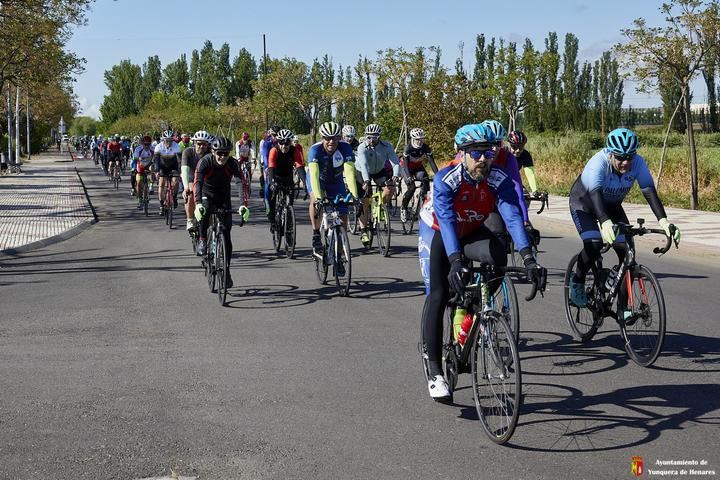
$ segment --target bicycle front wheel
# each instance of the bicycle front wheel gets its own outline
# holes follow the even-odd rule
[[[215,234],[211,232],[208,236],[206,246],[206,260],[207,276],[208,286],[211,293],[215,292],[216,274],[215,249],[214,246],[216,242]]]
[[[378,247],[381,254],[385,257],[389,256],[390,250],[391,229],[389,212],[385,205],[381,205],[380,210],[380,217],[376,224],[378,240]]]
[[[578,257],[577,253],[571,259],[566,270],[564,280],[564,301],[567,321],[576,339],[583,343],[588,341],[593,338],[599,328],[599,324],[596,313],[589,307],[593,306],[595,294],[595,288],[594,267],[587,272],[585,283],[586,287],[586,293],[588,300],[588,305],[584,307],[577,306],[571,301],[569,289],[570,281],[575,271]]]
[[[354,204],[349,210],[348,215],[349,213],[348,224],[350,233],[354,235],[358,233],[359,231],[360,205]]]
[[[336,227],[333,243],[331,247],[334,257],[334,274],[338,291],[341,296],[348,296],[350,288],[352,268],[351,263],[351,251],[348,237],[344,227]]]
[[[473,393],[477,412],[484,430],[490,439],[497,444],[504,444],[511,438],[517,425],[522,401],[522,389],[520,359],[513,333],[504,318],[494,311],[489,311],[484,314],[487,323],[479,325],[474,336],[471,354]]]
[[[413,196],[408,204],[404,221],[401,214],[401,225],[403,230],[403,234],[408,235],[412,233],[413,226],[414,222],[414,214],[416,210],[416,205],[417,199],[415,194]]]
[[[294,208],[288,204],[285,208],[284,232],[285,242],[285,251],[287,258],[293,259],[296,243],[296,228]]]
[[[228,274],[227,267],[227,253],[225,247],[224,234],[221,230],[217,237],[216,244],[215,268],[217,279],[217,289],[218,299],[221,306],[225,305],[227,293],[227,278]]]
[[[326,263],[327,254],[326,252],[328,247],[327,243],[326,232],[322,231],[321,234],[323,246],[322,252],[313,252],[313,259],[315,263],[316,274],[319,281],[321,285],[325,285],[327,280],[328,268],[327,261]]]
[[[272,238],[274,248],[276,253],[280,252],[282,245],[283,224],[282,221],[282,210],[278,211],[277,210],[273,219]]]
[[[502,278],[500,285],[490,300],[492,309],[500,314],[507,322],[513,332],[516,343],[519,342],[519,333],[520,329],[519,320],[519,306],[516,292],[512,278],[507,275]]]
[[[664,299],[658,280],[650,269],[642,265],[637,265],[631,270],[626,273],[623,284],[620,288],[617,305],[617,313],[623,336],[626,340],[625,349],[632,360],[639,365],[645,367],[652,365],[659,355],[663,345],[666,329],[666,313]]]

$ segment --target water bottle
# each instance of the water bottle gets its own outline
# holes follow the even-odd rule
[[[459,335],[466,312],[465,308],[456,308],[454,312],[453,319],[453,339],[458,340]]]
[[[607,275],[605,285],[605,289],[608,293],[613,287],[618,273],[618,268],[617,266],[613,266],[607,273]]]
[[[465,313],[465,315],[461,327],[460,331],[458,334],[458,343],[463,346],[466,341],[472,327],[473,323],[473,315],[470,313]]]

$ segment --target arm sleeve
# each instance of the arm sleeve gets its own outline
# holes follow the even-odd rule
[[[534,170],[534,166],[523,167],[523,171],[527,179],[528,185],[533,193],[537,191],[537,182]]]
[[[643,188],[642,187],[641,191],[648,203],[651,209],[655,215],[658,220],[667,217],[664,207],[660,199],[654,186]]]
[[[350,191],[354,198],[358,198],[357,184],[356,177],[356,171],[354,162],[345,162],[343,166],[344,170],[344,175]]]
[[[370,179],[366,154],[366,150],[364,144],[359,146],[357,152],[355,165],[356,169],[360,172],[362,181],[361,183],[369,181]]]
[[[269,151],[267,167],[270,168],[275,168],[276,166],[278,154],[277,149],[273,148]]]
[[[403,179],[407,180],[410,176],[409,167],[409,157],[410,157],[409,153],[410,145],[405,145],[403,152],[402,158],[400,160],[400,173]]]
[[[429,164],[433,172],[434,175],[438,172],[438,168],[434,160],[433,154],[431,149],[428,147],[426,155]]]
[[[458,254],[462,253],[459,240],[456,229],[457,218],[453,208],[454,204],[455,191],[449,185],[442,181],[441,176],[435,176],[433,182],[433,196],[432,201],[433,207],[448,258],[454,254]]]
[[[319,166],[317,162],[310,162],[308,166],[311,185],[311,188],[316,200],[320,200],[323,196],[320,184],[320,175]]]
[[[200,161],[197,166],[195,174],[195,186],[194,193],[196,205],[200,205],[202,202],[202,194],[204,183],[204,178],[206,173],[207,167],[207,163],[203,161]]]
[[[397,177],[400,176],[400,163],[396,153],[393,147],[389,144],[387,144],[388,159],[392,165],[393,171],[393,176]]]
[[[515,192],[516,192],[518,200],[518,205],[522,214],[523,221],[529,224],[529,219],[527,207],[525,204],[521,178],[516,157],[509,153],[507,161],[507,172],[512,180]]]
[[[184,185],[185,190],[188,190],[190,185],[189,178],[190,167],[186,164],[181,165],[181,176],[183,187]]]

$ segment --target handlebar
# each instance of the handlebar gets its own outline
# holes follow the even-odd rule
[[[527,270],[525,267],[509,266],[504,267],[487,264],[482,264],[478,266],[466,267],[462,269],[462,275],[469,276],[473,274],[490,275],[496,275],[503,276],[508,273],[518,273],[523,275],[527,275]],[[539,290],[541,294],[545,291],[545,282],[540,286],[538,281],[534,279],[532,283],[531,291],[525,298],[526,301],[532,301],[536,296]],[[456,292],[449,302],[456,304],[462,304],[468,307],[470,298],[467,291],[461,295]]]
[[[669,237],[663,229],[654,229],[643,227],[644,219],[637,218],[638,227],[624,223],[619,223],[615,224],[615,228],[618,235],[622,234],[630,236],[642,236],[648,234],[659,234],[666,237],[666,242],[664,247],[656,247],[652,250],[654,254],[663,255],[669,251],[674,243],[676,248],[678,248],[678,242],[674,238],[674,234],[677,229],[674,224],[670,224],[670,235]],[[606,244],[601,252],[604,253],[610,248],[610,244]]]
[[[532,202],[533,201],[540,201],[541,205],[540,209],[535,213],[540,214],[542,213],[546,207],[549,208],[549,201],[548,192],[544,191],[537,191],[532,193],[525,193],[524,198],[528,201]]]
[[[343,197],[339,194],[333,198],[325,197],[320,200],[316,200],[315,204],[318,204],[323,207],[330,206],[337,206],[346,205],[350,206],[355,205],[356,201],[350,192]]]

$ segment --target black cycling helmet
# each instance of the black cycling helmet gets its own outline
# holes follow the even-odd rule
[[[219,136],[214,139],[211,144],[211,149],[214,151],[230,152],[232,149],[232,145],[230,141],[225,137]]]

